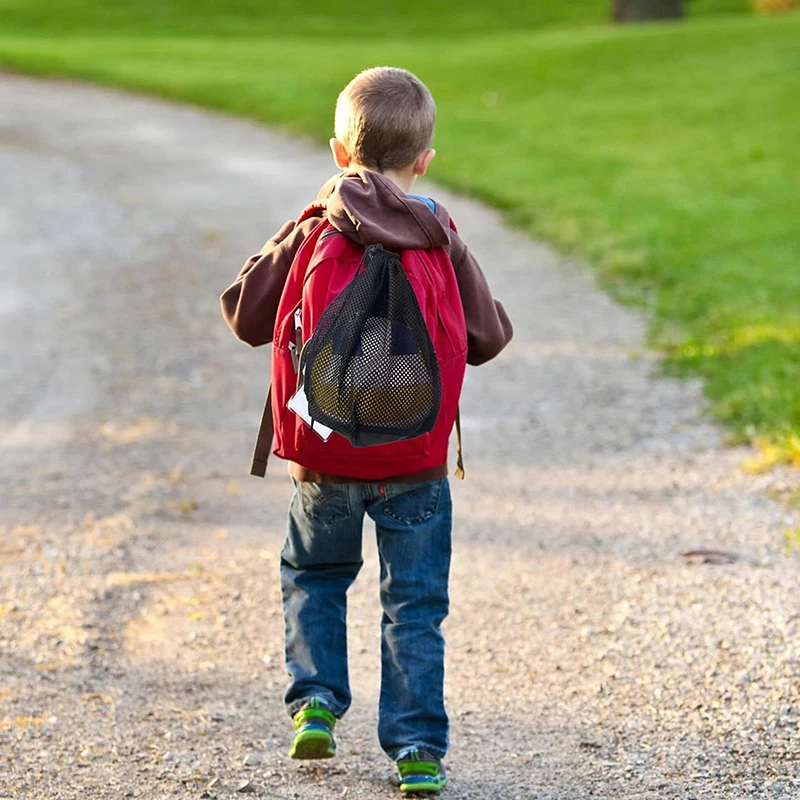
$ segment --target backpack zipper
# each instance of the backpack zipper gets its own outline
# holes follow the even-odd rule
[[[304,370],[304,365],[303,360],[306,348],[309,342],[307,340],[302,346],[298,359],[297,379],[296,386],[296,391],[300,391]]]

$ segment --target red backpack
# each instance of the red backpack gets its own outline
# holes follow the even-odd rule
[[[357,448],[343,436],[320,427],[309,420],[305,399],[298,404],[297,395],[301,385],[298,372],[303,345],[309,342],[322,314],[354,279],[366,250],[323,220],[302,244],[294,259],[279,303],[273,340],[271,405],[275,434],[275,455],[320,473],[373,481],[434,468],[446,463],[449,436],[455,422],[466,365],[467,343],[465,319],[453,265],[445,248],[404,250],[400,255],[400,261],[414,293],[438,361],[441,384],[441,396],[438,415],[430,431],[412,439]]]

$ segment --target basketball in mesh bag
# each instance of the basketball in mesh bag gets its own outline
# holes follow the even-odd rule
[[[435,425],[441,403],[441,379],[437,357],[416,296],[398,256],[378,244],[367,248],[354,278],[324,311],[303,351],[300,369],[311,418],[327,426],[347,439],[357,448],[412,439],[430,431]]]

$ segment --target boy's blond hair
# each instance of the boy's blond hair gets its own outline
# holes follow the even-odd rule
[[[343,145],[354,163],[372,170],[400,169],[409,165],[429,147],[432,142],[436,115],[436,107],[430,91],[415,75],[403,69],[387,67],[377,67],[361,72],[345,88],[338,97],[335,116],[335,136]]]

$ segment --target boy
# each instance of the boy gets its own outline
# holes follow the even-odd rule
[[[378,449],[361,447],[346,474],[328,474],[303,464],[302,452],[288,467],[295,489],[289,510],[288,533],[280,568],[286,631],[286,666],[291,680],[284,700],[296,727],[290,754],[293,758],[328,758],[335,754],[333,728],[350,706],[346,636],[346,592],[360,570],[363,514],[375,520],[381,571],[382,635],[382,676],[379,709],[379,739],[383,750],[397,763],[402,792],[439,792],[446,782],[442,760],[448,747],[448,720],[443,703],[444,643],[440,627],[447,614],[452,512],[446,460],[447,440],[454,420],[449,418],[437,448],[426,449],[427,461],[408,457],[385,460],[379,481],[366,466]],[[357,75],[339,95],[335,117],[335,138],[330,142],[336,166],[344,171],[328,182],[297,222],[287,222],[259,253],[248,260],[233,285],[221,296],[223,315],[236,336],[254,347],[272,341],[279,306],[295,256],[307,238],[321,233],[344,234],[346,246],[379,244],[394,252],[414,250],[443,253],[455,297],[442,298],[462,311],[466,330],[462,355],[470,365],[482,364],[497,355],[511,339],[513,329],[501,304],[493,299],[480,268],[451,225],[447,211],[433,200],[410,194],[417,177],[425,174],[436,152],[431,149],[436,111],[430,92],[415,75],[397,68],[374,68]],[[254,459],[253,473],[263,475],[273,436],[268,404]],[[285,410],[273,407],[274,422],[279,435]]]

